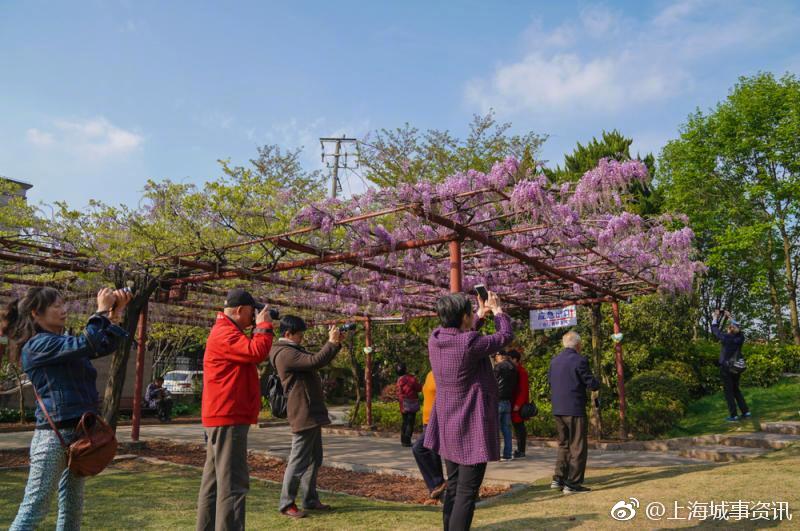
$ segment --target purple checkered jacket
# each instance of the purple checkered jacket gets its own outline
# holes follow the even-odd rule
[[[429,356],[436,386],[436,398],[425,433],[424,446],[438,453],[442,458],[458,464],[470,465],[500,460],[498,436],[499,429],[497,387],[489,357],[511,342],[513,338],[511,320],[507,315],[501,314],[494,317],[497,333],[490,335],[482,335],[476,331],[464,332],[456,328],[438,328],[433,331],[428,342]]]

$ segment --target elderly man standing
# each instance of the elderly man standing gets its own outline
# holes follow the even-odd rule
[[[242,289],[233,289],[228,293],[223,312],[219,313],[209,335],[204,356],[204,385],[202,399],[202,421],[207,437],[207,453],[198,500],[196,530],[243,530],[245,526],[245,503],[249,485],[249,472],[247,462],[247,438],[250,425],[256,423],[261,404],[257,365],[265,360],[272,345],[272,323],[267,309],[255,301],[251,294]],[[255,323],[252,339],[244,332]]]
[[[551,389],[552,408],[556,426],[559,446],[554,476],[550,488],[561,490],[565,495],[592,490],[583,486],[588,450],[586,406],[587,404],[587,390],[597,390],[601,386],[591,372],[587,358],[581,355],[581,338],[575,331],[569,331],[562,337],[563,351],[551,360],[548,376]]]

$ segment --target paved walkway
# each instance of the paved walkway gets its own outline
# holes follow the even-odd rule
[[[401,447],[398,440],[375,437],[323,434],[325,464],[349,467],[365,467],[397,473],[418,475],[418,471],[410,449]],[[526,459],[500,463],[496,462],[490,463],[486,475],[487,480],[506,483],[527,483],[551,476],[556,454],[555,448],[528,448]],[[707,461],[683,457],[670,453],[639,451],[611,451],[589,450],[589,468],[648,467],[699,464],[708,464]],[[285,460],[290,452],[291,436],[288,426],[274,426],[265,428],[251,428],[248,448],[265,452]],[[175,441],[203,443],[203,431],[201,425],[156,425],[141,427],[141,439],[163,438]],[[33,432],[0,433],[0,449],[28,447]],[[129,440],[130,427],[120,427],[118,433],[120,442]]]

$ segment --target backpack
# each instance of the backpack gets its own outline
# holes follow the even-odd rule
[[[739,374],[743,373],[746,369],[746,363],[742,355],[740,346],[736,351],[734,355],[730,359],[726,360],[727,368],[731,373],[735,374]]]
[[[270,364],[274,371],[268,376],[265,387],[265,394],[270,407],[271,413],[275,418],[287,419],[288,399],[288,389],[284,391],[283,386],[274,363],[274,359],[270,359]]]

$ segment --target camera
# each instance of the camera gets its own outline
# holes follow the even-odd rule
[[[343,333],[353,331],[357,328],[355,323],[348,323],[343,325],[339,326],[339,331]]]
[[[279,310],[274,308],[269,308],[269,313],[271,320],[276,320],[280,319],[280,314]]]

